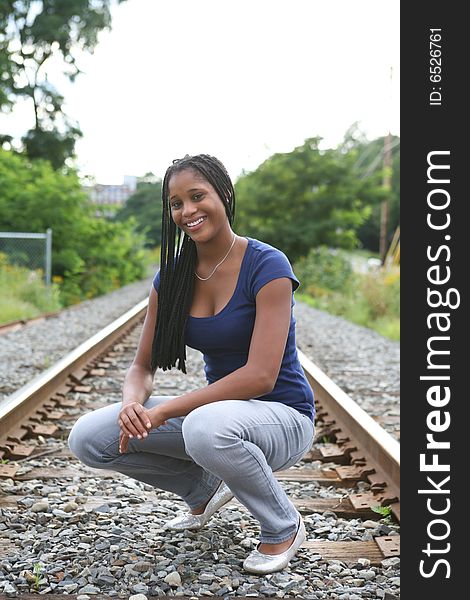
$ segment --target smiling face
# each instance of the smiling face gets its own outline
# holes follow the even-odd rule
[[[224,205],[214,188],[199,172],[191,168],[174,173],[169,180],[169,201],[172,219],[179,228],[196,241],[206,241],[214,237],[219,231],[230,227]]]

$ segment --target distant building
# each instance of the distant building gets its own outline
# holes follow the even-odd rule
[[[98,205],[116,205],[120,206],[124,205],[129,197],[136,191],[137,183],[137,177],[133,176],[125,176],[123,185],[116,185],[96,184],[93,186],[83,186],[83,188],[88,195],[92,203]]]

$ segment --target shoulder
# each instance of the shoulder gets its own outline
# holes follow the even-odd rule
[[[267,243],[253,238],[248,238],[250,244],[255,256],[262,257],[271,257],[273,258],[278,257],[283,258],[288,260],[284,252],[278,248]]]
[[[159,269],[154,276],[152,284],[153,284],[153,287],[158,294],[159,289],[160,279],[160,269]]]
[[[285,253],[279,249],[267,243],[249,237],[249,242],[252,248],[251,281],[252,292],[255,296],[261,287],[272,280],[281,277],[287,277],[291,279],[293,283],[293,290],[298,289],[299,281],[293,272],[292,267]]]
[[[253,261],[254,266],[259,265],[270,265],[272,266],[277,264],[291,267],[289,259],[283,251],[278,248],[267,243],[253,238],[248,239],[252,249]]]

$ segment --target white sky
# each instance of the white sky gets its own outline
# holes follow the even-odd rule
[[[274,152],[288,152],[308,138],[318,135],[324,138],[323,147],[334,147],[341,141],[348,127],[357,120],[369,139],[391,132],[399,136],[399,0],[128,0],[113,9],[112,31],[101,33],[95,54],[82,56],[78,65],[86,72],[70,85],[51,69],[49,79],[65,95],[65,112],[78,121],[85,137],[76,146],[81,175],[94,175],[99,183],[122,183],[124,175],[141,175],[150,171],[161,177],[173,158],[201,152],[213,154],[223,161],[233,179],[243,170],[253,170]],[[32,107],[25,104],[9,115],[0,117],[0,129],[5,133],[20,136],[33,125]]]

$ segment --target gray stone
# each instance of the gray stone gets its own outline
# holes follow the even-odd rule
[[[261,586],[259,590],[260,592],[261,593],[268,596],[275,596],[278,590],[277,588],[268,586]]]
[[[400,564],[400,558],[398,557],[391,557],[385,559],[381,561],[381,565],[385,568],[395,567],[398,568]]]
[[[97,587],[90,584],[88,584],[79,590],[79,594],[96,594],[100,593],[100,589]]]
[[[141,561],[138,562],[133,564],[132,567],[134,571],[141,572],[145,572],[151,569],[153,565],[149,562]]]
[[[380,524],[378,528],[378,533],[382,534],[386,536],[390,534],[391,531],[393,531],[393,529],[387,525],[383,524]]]
[[[26,570],[24,573],[24,576],[27,582],[30,583],[35,583],[36,579],[36,576],[30,571]]]
[[[363,528],[364,527],[367,528],[374,529],[378,527],[378,523],[375,521],[371,520],[367,520],[362,523]]]
[[[331,531],[331,526],[327,525],[322,527],[321,527],[314,530],[314,533],[319,534],[326,533]]]
[[[169,573],[164,579],[164,581],[169,585],[173,587],[177,587],[181,586],[181,578],[179,573],[175,571]]]
[[[368,581],[374,579],[376,575],[374,571],[372,570],[363,570],[359,572],[358,577],[362,579],[364,579]]]
[[[93,541],[93,537],[86,535],[82,535],[81,534],[80,539],[81,542],[91,544]]]
[[[342,570],[342,567],[339,565],[335,564],[331,564],[327,566],[328,570],[328,571],[339,574]]]
[[[42,500],[37,502],[36,502],[32,505],[30,510],[33,512],[38,513],[43,513],[48,511],[49,509],[49,502],[46,500]]]
[[[99,585],[114,585],[115,583],[115,578],[111,575],[101,574],[97,576],[95,582]]]
[[[32,508],[30,507],[34,504],[35,500],[31,498],[23,498],[17,500],[18,505],[24,506],[26,508]]]

